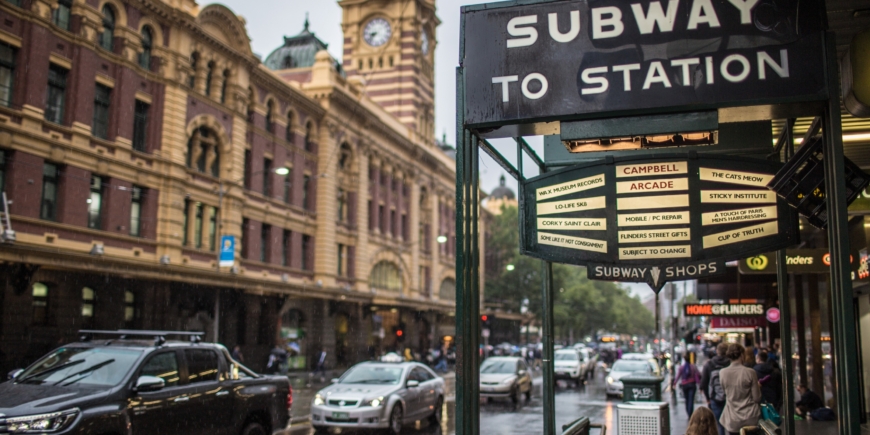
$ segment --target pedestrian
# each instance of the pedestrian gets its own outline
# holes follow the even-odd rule
[[[743,365],[748,368],[754,368],[756,361],[755,349],[751,346],[745,348],[744,353],[743,361]]]
[[[437,359],[437,363],[435,367],[435,371],[440,372],[447,372],[447,365],[446,344],[444,344],[438,351]]]
[[[686,405],[687,418],[691,418],[694,411],[694,401],[698,383],[700,383],[701,375],[695,365],[690,362],[690,358],[686,357],[683,364],[677,372],[673,382],[674,390],[678,384],[686,401]]]
[[[325,381],[325,369],[326,363],[327,351],[326,347],[322,347],[322,349],[318,356],[317,362],[315,364],[315,369],[312,375],[316,376],[320,372],[321,383]]]
[[[240,345],[235,345],[233,348],[231,356],[233,360],[234,360],[240,363],[244,364],[244,357],[241,351],[241,349]]]
[[[701,407],[692,415],[685,435],[718,435],[717,428],[717,422],[713,412],[709,408]]]
[[[760,351],[756,356],[756,364],[754,369],[759,380],[763,400],[772,405],[779,412],[782,402],[782,373],[768,357],[768,353],[764,351]]]
[[[406,347],[404,351],[404,360],[407,362],[415,361],[411,353],[411,351],[409,347]]]
[[[274,347],[270,353],[266,368],[267,368],[267,372],[274,374],[286,374],[287,352],[281,345],[280,343],[276,343]]]
[[[743,363],[746,351],[740,344],[733,343],[729,345],[726,355],[732,363],[720,371],[720,382],[727,398],[724,410],[719,421],[728,433],[732,435],[737,435],[744,426],[756,426],[761,415],[760,407],[761,393],[760,387],[755,370],[745,367]]]
[[[718,422],[721,416],[725,406],[726,398],[724,390],[721,386],[721,380],[720,376],[721,370],[729,366],[731,361],[726,357],[729,345],[728,343],[720,342],[715,349],[716,355],[705,363],[700,384],[701,391],[705,396],[707,400],[707,404],[713,413],[718,426],[719,435],[725,435],[724,427]]]
[[[798,391],[802,398],[796,403],[796,414],[804,417],[808,415],[813,411],[824,406],[823,402],[819,395],[808,389],[807,383],[800,383],[798,387]]]

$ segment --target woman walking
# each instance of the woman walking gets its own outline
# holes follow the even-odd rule
[[[678,370],[673,382],[674,390],[679,385],[683,392],[683,395],[686,401],[686,406],[687,418],[691,418],[694,411],[694,402],[697,385],[700,383],[701,375],[696,366],[690,362],[690,358],[687,354],[683,359],[684,363]]]
[[[692,415],[685,435],[718,435],[718,426],[713,412],[709,408],[701,407]]]
[[[756,426],[761,415],[759,404],[762,396],[755,370],[744,366],[745,349],[740,344],[731,344],[726,355],[731,361],[730,366],[720,371],[720,382],[727,398],[724,410],[719,420],[726,431],[733,435],[737,435],[744,426]]]

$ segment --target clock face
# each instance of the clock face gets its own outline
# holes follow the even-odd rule
[[[430,44],[430,40],[427,32],[424,28],[421,32],[421,46],[422,52],[425,56],[429,54]]]
[[[371,47],[379,47],[385,44],[389,39],[391,35],[391,27],[387,20],[383,18],[374,18],[367,23],[364,28],[364,39]]]

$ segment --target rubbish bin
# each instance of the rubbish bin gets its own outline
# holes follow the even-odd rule
[[[633,374],[622,378],[623,388],[623,398],[624,402],[636,402],[640,401],[653,402],[662,402],[662,384],[665,378],[658,376],[639,374]]]
[[[618,431],[619,435],[670,435],[669,406],[668,402],[629,402],[617,405],[617,411]]]

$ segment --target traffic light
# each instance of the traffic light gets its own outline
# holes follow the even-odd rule
[[[481,315],[481,327],[487,329],[491,328],[492,316],[486,315],[485,315]]]
[[[404,325],[401,325],[394,328],[396,338],[397,342],[403,342],[404,340]]]

